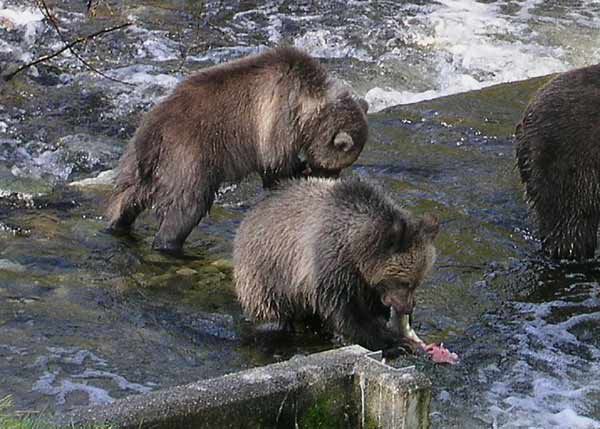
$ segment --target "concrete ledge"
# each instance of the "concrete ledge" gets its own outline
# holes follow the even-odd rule
[[[108,406],[81,408],[61,419],[61,424],[109,424],[114,428],[300,428],[324,427],[355,428],[359,427],[378,428],[429,428],[430,383],[426,378],[410,369],[398,370],[381,363],[376,355],[359,346],[351,346],[292,360],[141,395],[135,395],[116,401]]]
[[[360,427],[367,428],[424,428],[429,426],[429,413],[431,398],[431,383],[427,377],[416,371],[413,366],[402,368],[393,368],[381,362],[381,352],[373,352],[358,360],[355,365],[355,396],[361,398],[361,416]]]

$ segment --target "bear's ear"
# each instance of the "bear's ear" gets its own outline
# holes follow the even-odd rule
[[[350,151],[354,146],[354,142],[351,136],[347,133],[343,131],[339,131],[335,136],[333,142],[334,147],[339,150],[346,152]]]
[[[422,218],[419,225],[419,229],[422,236],[430,240],[434,240],[439,232],[439,222],[438,217],[434,215],[429,213],[425,213]]]
[[[364,113],[367,114],[368,112],[369,106],[368,102],[364,99],[363,98],[359,98],[358,101],[359,104]]]

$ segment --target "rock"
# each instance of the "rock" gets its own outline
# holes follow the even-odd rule
[[[117,174],[116,169],[101,171],[96,177],[88,178],[77,181],[72,182],[68,185],[72,186],[81,187],[104,186],[108,186],[112,185],[115,179]]]
[[[216,267],[219,271],[224,272],[231,272],[233,269],[233,264],[231,260],[221,259],[211,262],[211,266]]]
[[[112,139],[104,137],[97,137],[82,133],[62,137],[55,143],[59,150],[63,150],[64,154],[63,158],[66,163],[72,165],[72,172],[90,172],[111,167],[118,159],[121,153],[119,148]]]
[[[7,259],[0,259],[0,270],[3,270],[17,272],[24,272],[26,268],[22,265],[11,261]]]
[[[184,267],[176,271],[176,275],[177,274],[181,276],[191,276],[198,273],[197,272],[197,271],[193,269]]]

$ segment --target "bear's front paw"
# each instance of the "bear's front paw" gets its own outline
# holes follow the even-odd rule
[[[422,351],[421,347],[413,341],[407,340],[399,340],[401,341],[396,341],[394,345],[383,349],[382,354],[384,358],[395,359],[402,355],[411,355],[420,354]]]
[[[177,256],[182,255],[182,244],[177,242],[167,240],[163,240],[156,238],[153,243],[152,248],[157,251],[170,255]]]
[[[111,224],[104,229],[104,232],[116,236],[127,236],[131,235],[131,230],[130,226],[125,226],[118,223],[113,223],[115,224]]]

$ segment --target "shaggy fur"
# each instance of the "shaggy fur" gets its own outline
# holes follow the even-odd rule
[[[415,291],[430,270],[435,258],[435,249],[432,242],[438,231],[438,220],[431,216],[416,219],[366,183],[354,180],[313,179],[293,180],[284,188],[276,191],[248,214],[239,228],[234,244],[234,273],[237,295],[246,314],[256,320],[276,322],[287,327],[293,320],[318,316],[328,329],[371,349],[385,348],[402,342],[386,323],[392,306],[398,314],[411,314],[415,304]]]
[[[189,234],[211,207],[215,193],[222,182],[237,182],[254,171],[260,174],[267,188],[279,180],[311,172],[315,175],[337,175],[340,170],[349,166],[357,159],[367,139],[366,102],[354,100],[349,92],[342,90],[329,79],[323,66],[306,54],[293,48],[280,48],[203,70],[181,83],[172,94],[146,115],[133,140],[122,157],[119,174],[108,210],[109,230],[126,233],[141,211],[150,207],[158,216],[160,225],[153,247],[164,251],[178,251]]]
[[[539,91],[529,105],[516,129],[516,155],[521,178],[525,186],[527,199],[536,216],[544,252],[550,257],[560,259],[580,259],[593,257],[597,245],[596,238],[600,215],[600,64],[564,73],[555,78]]]

